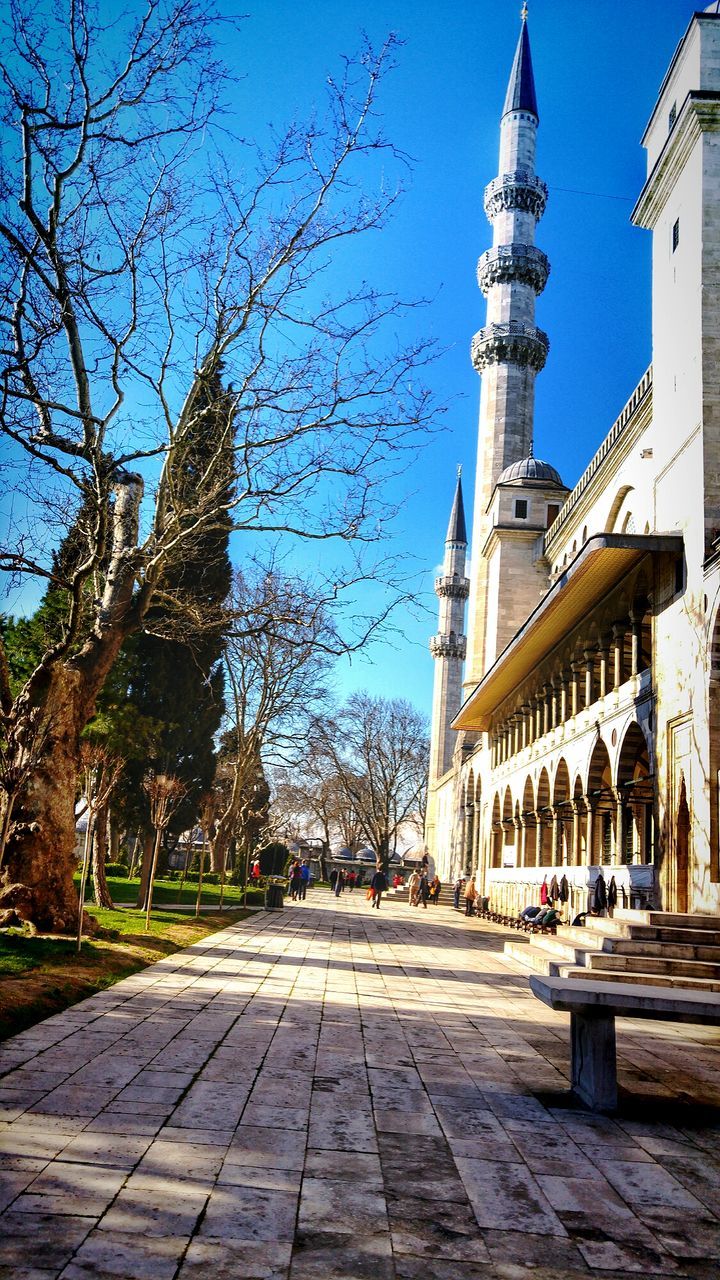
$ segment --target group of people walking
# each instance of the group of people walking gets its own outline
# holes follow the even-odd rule
[[[424,866],[421,872],[414,870],[408,881],[408,901],[411,906],[421,906],[427,908],[428,901],[437,905],[442,885],[437,874],[430,881],[427,870]]]
[[[289,895],[293,901],[303,900],[306,898],[307,890],[310,879],[310,867],[308,859],[301,860],[296,858],[291,864],[288,872],[289,880]]]
[[[346,889],[351,893],[358,882],[358,878],[354,870],[345,871],[342,869],[332,868],[329,878],[331,888],[337,897]]]

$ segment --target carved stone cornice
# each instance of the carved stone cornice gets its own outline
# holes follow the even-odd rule
[[[545,333],[534,326],[515,321],[491,324],[483,328],[474,336],[471,346],[471,360],[477,372],[482,373],[488,366],[499,363],[512,362],[524,367],[528,366],[538,372],[544,367],[549,349],[549,339]]]
[[[707,90],[690,92],[681,108],[673,130],[669,135],[631,215],[631,220],[635,225],[648,229],[654,229],[663,210],[692,151],[703,133],[720,131],[720,92]]]
[[[542,292],[546,284],[550,270],[549,260],[543,252],[534,246],[516,243],[490,248],[480,257],[477,270],[478,285],[485,296],[493,285],[517,282],[528,284],[537,295]]]
[[[452,658],[464,660],[466,655],[466,636],[451,633],[448,635],[438,634],[430,638],[430,650],[433,658]]]
[[[438,597],[441,597],[464,600],[468,598],[470,586],[469,579],[455,576],[440,576],[435,579],[435,592]]]
[[[499,213],[512,210],[518,210],[529,213],[538,221],[542,217],[547,203],[548,191],[547,185],[532,172],[523,168],[497,176],[485,189],[484,207],[488,219],[492,222]]]

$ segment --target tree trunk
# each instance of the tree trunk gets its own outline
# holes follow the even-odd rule
[[[223,869],[226,864],[227,841],[225,841],[225,846],[223,850],[220,846],[220,842],[216,839],[210,839],[209,843],[211,859],[211,871],[214,873],[222,873]]]
[[[154,846],[154,839],[153,832],[142,832],[143,853],[140,874],[140,882],[136,904],[137,909],[145,910],[147,905],[150,875]]]
[[[35,690],[34,705],[42,708],[50,721],[42,753],[36,768],[17,797],[0,878],[0,925],[25,924],[43,932],[75,934],[76,930],[78,895],[72,878],[77,870],[75,816],[76,785],[79,768],[79,737],[86,721],[84,716],[85,692],[81,675],[61,664],[47,672],[45,690]]]
[[[107,837],[109,817],[108,807],[104,806],[99,810],[97,815],[92,850],[92,868],[94,901],[97,906],[108,909],[114,909],[114,904],[107,883],[105,868],[108,842]]]
[[[77,654],[70,657],[57,657],[37,668],[18,697],[15,707],[19,721],[37,711],[47,727],[37,765],[19,792],[0,877],[0,928],[18,922],[40,931],[77,934],[78,897],[73,878],[76,868],[75,796],[80,762],[80,734],[94,711],[96,699],[127,635],[141,623],[141,615],[133,611],[132,602],[137,566],[129,552],[137,543],[139,505],[142,495],[142,479],[122,472],[116,480],[112,525],[112,551],[94,627]],[[82,929],[90,933],[98,927],[89,916]]]

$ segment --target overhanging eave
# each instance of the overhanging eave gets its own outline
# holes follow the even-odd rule
[[[648,554],[655,557],[665,554],[681,556],[683,552],[683,538],[677,534],[635,535],[627,534],[598,534],[589,539],[576,557],[554,584],[461,708],[452,725],[453,729],[483,731],[489,728],[493,712],[554,648],[633,567]]]

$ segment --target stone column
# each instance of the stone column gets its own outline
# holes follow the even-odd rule
[[[568,714],[569,700],[568,696],[569,674],[564,668],[560,677],[560,719],[563,724],[568,720]]]
[[[515,864],[517,868],[522,865],[521,859],[522,853],[522,822],[521,818],[517,817],[513,819],[515,831]]]
[[[571,662],[570,690],[571,704],[571,716],[575,718],[579,709],[579,689],[580,669],[577,661]]]
[[[527,824],[527,820],[522,814],[520,819],[521,827],[520,854],[520,865],[524,867],[527,865],[527,833],[528,829]]]
[[[535,860],[535,865],[539,868],[542,864],[542,822],[540,813],[538,810],[535,814],[536,822],[536,837]]]
[[[552,695],[552,686],[546,683],[543,687],[543,732],[545,735],[549,733],[551,727],[552,709],[551,703]]]
[[[642,644],[642,615],[636,611],[633,611],[630,616],[631,626],[631,675],[635,676],[639,674],[641,664]]]
[[[585,671],[584,704],[587,708],[595,701],[594,692],[594,667],[595,651],[587,647],[583,652]]]
[[[592,803],[589,796],[585,796],[586,814],[586,865],[590,866],[594,865],[594,812]]]
[[[604,699],[609,689],[609,654],[610,644],[608,639],[604,638],[599,649],[600,659],[600,680],[599,697]]]
[[[543,732],[543,703],[541,695],[537,695],[535,699],[535,727],[536,725],[535,739],[540,738]]]
[[[624,675],[623,668],[623,654],[625,631],[625,624],[615,623],[612,628],[613,666],[613,685],[614,689],[618,689],[623,682]]]
[[[572,800],[572,865],[579,866],[581,855],[580,838],[581,828],[580,824],[581,820],[580,806],[578,800]]]
[[[558,808],[553,806],[552,811],[552,836],[551,859],[551,865],[554,866],[558,865],[559,840],[560,824],[560,814]]]
[[[613,792],[616,810],[614,862],[618,864],[622,863],[624,859],[624,798],[621,788],[616,788]]]
[[[527,703],[521,707],[521,746],[523,750],[530,745],[530,709]]]
[[[559,677],[554,677],[551,682],[552,692],[552,714],[551,719],[553,730],[561,724],[560,707],[561,683]]]

